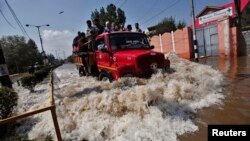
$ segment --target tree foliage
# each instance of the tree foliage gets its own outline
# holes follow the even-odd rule
[[[12,89],[5,87],[1,87],[0,90],[0,119],[4,119],[8,117],[12,114],[14,109],[17,104],[18,97],[17,93],[12,90]]]
[[[152,27],[155,27],[155,31],[153,33],[152,32],[150,36],[162,34],[166,32],[176,31],[177,29],[181,29],[185,27],[186,25],[187,24],[183,21],[178,21],[178,24],[175,19],[175,17],[174,19],[171,15],[171,17],[166,17],[156,25]]]
[[[67,62],[69,62],[73,63],[74,61],[74,57],[75,56],[71,55],[67,57]]]
[[[14,110],[18,103],[18,97],[17,93],[13,91],[14,90],[7,87],[0,87],[0,119],[4,119],[9,117],[13,114],[15,110]],[[2,124],[4,125],[0,125],[0,140],[3,140],[7,135],[9,130],[11,130],[11,124]]]
[[[39,52],[36,44],[33,40],[29,39],[26,43],[26,41],[24,37],[15,35],[16,36],[9,36],[3,37],[0,39],[0,43],[2,46],[2,47],[8,68],[10,73],[14,73],[26,71],[28,67],[29,66],[34,64],[37,62],[41,63],[42,61],[42,57]]]
[[[91,14],[91,20],[98,19],[99,19],[101,25],[105,25],[106,20],[107,21],[114,22],[116,25],[125,24],[126,20],[125,12],[122,9],[118,8],[113,4],[108,4],[110,5],[107,5],[106,9],[103,7],[101,7],[99,11],[96,8]]]

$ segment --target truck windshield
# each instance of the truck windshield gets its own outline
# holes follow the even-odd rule
[[[150,47],[148,43],[146,35],[142,34],[132,34],[126,33],[128,34],[123,33],[125,34],[111,34],[110,37],[110,42],[112,51],[120,50],[133,49],[149,49]]]

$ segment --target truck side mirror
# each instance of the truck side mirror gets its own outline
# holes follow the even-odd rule
[[[99,50],[103,52],[107,52],[107,50],[104,44],[101,44],[97,46],[98,50]]]
[[[154,49],[155,48],[153,44],[152,46],[151,44],[150,49]]]
[[[108,50],[104,47],[100,49],[102,50],[100,51],[104,52],[108,52]]]

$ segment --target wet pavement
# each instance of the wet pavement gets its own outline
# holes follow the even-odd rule
[[[233,124],[244,124],[242,125],[250,124],[250,56],[246,56],[242,57],[230,59],[214,57],[200,59],[200,63],[209,65],[216,69],[220,70],[224,74],[225,78],[225,87],[224,92],[226,96],[224,100],[224,105],[216,105],[208,108],[200,110],[196,118],[196,120],[199,126],[199,131],[194,133],[186,134],[179,137],[180,141],[207,141],[207,125],[212,124],[220,124],[224,125]]]

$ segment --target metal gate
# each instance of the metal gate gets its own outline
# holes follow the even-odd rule
[[[238,51],[239,55],[245,55],[243,56],[248,55],[250,55],[250,30],[248,29],[249,30],[242,31],[241,34],[240,42],[240,46]]]
[[[211,25],[213,26],[209,26],[202,28],[196,29],[197,39],[198,45],[199,57],[212,56],[217,56],[218,54],[218,34],[217,25]]]

